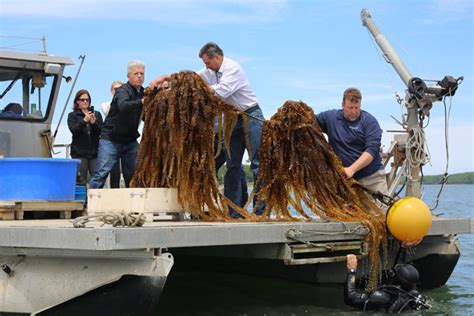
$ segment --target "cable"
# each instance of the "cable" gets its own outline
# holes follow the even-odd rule
[[[24,37],[12,36],[0,35],[0,38],[5,38],[19,40],[28,40],[26,41],[10,44],[11,45],[0,46],[0,49],[7,50],[11,50],[15,49],[15,51],[29,51],[27,52],[36,51],[45,53],[45,51],[44,50],[34,49],[21,49],[16,47],[21,46],[23,46],[31,44],[34,44],[38,42],[40,42],[44,39],[38,38]]]
[[[373,36],[372,37],[369,30],[367,27],[367,31],[371,40],[377,55],[378,56],[380,61],[383,66],[383,68],[389,82],[390,86],[392,89],[394,93],[396,101],[401,105],[403,101],[403,100],[399,95],[396,90],[394,86],[391,78],[387,70],[386,64],[383,61],[382,56],[378,49],[374,39]]]
[[[445,132],[445,150],[446,158],[445,171],[440,181],[441,185],[435,200],[433,207],[430,208],[431,211],[435,210],[439,204],[439,200],[445,184],[446,184],[449,176],[448,170],[449,166],[449,124],[450,114],[452,106],[452,94],[450,88],[449,94],[444,97],[443,100],[445,118],[444,122],[445,124],[444,128]],[[446,105],[446,97],[449,96],[450,102],[448,108]]]
[[[11,36],[5,35],[0,35],[0,37],[5,38],[22,39],[26,39],[31,40],[40,41],[43,39],[39,38],[29,37]]]
[[[400,196],[398,195],[402,192],[406,185],[407,181],[407,176],[405,176],[405,180],[401,187],[393,196],[393,198],[398,197]]]

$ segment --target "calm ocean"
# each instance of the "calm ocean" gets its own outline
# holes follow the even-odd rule
[[[348,315],[361,314],[343,304],[343,286],[317,286],[297,283],[281,280],[239,275],[226,275],[214,273],[171,273],[161,296],[157,315]],[[437,289],[423,292],[426,296],[430,297],[433,307],[429,311],[409,313],[412,315],[474,315],[474,234],[459,236],[462,254],[453,273],[445,286]],[[442,217],[474,217],[474,185],[447,185],[444,189],[437,209],[432,212],[438,214],[443,213]],[[439,190],[439,186],[424,186],[424,199],[430,207],[434,204],[434,199]]]

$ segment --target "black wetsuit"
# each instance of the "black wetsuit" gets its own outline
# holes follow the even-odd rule
[[[352,270],[348,272],[344,292],[344,301],[347,305],[364,310],[384,310],[389,313],[397,313],[409,310],[418,310],[425,309],[429,307],[425,302],[425,299],[420,295],[418,291],[414,289],[407,291],[398,286],[392,285],[382,286],[370,292],[358,291],[356,284],[356,272]]]

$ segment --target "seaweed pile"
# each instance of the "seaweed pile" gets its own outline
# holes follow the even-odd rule
[[[171,89],[146,89],[143,112],[144,126],[142,139],[139,148],[136,170],[130,186],[153,187],[169,187],[178,189],[178,200],[194,217],[202,220],[213,221],[233,220],[228,215],[228,208],[231,207],[244,216],[249,217],[248,213],[239,208],[219,192],[219,185],[216,177],[215,162],[214,158],[220,149],[214,152],[214,124],[216,117],[224,118],[224,127],[219,119],[219,138],[223,137],[227,148],[230,141],[231,133],[237,121],[239,113],[232,105],[227,104],[213,94],[200,76],[193,72],[184,71],[171,75],[170,83]]]
[[[266,212],[267,216],[273,211],[275,217],[281,220],[296,220],[300,218],[310,219],[316,215],[323,219],[336,220],[346,222],[360,222],[368,229],[367,240],[369,247],[370,260],[372,268],[369,279],[370,286],[374,286],[377,282],[379,258],[379,251],[381,244],[386,250],[386,238],[385,215],[357,184],[354,179],[348,179],[343,168],[342,163],[324,137],[318,122],[315,117],[312,109],[303,102],[287,101],[269,121],[265,122],[262,132],[259,175],[263,185],[258,198],[267,202]],[[299,217],[293,216],[289,211],[290,204],[296,211]]]
[[[386,258],[386,240],[385,215],[345,173],[341,162],[325,139],[311,108],[302,102],[287,101],[270,120],[266,121],[263,126],[260,152],[259,185],[261,189],[256,196],[258,201],[266,201],[267,205],[263,216],[257,216],[235,205],[219,192],[214,158],[220,149],[214,150],[214,123],[216,118],[224,117],[224,127],[219,119],[219,138],[224,138],[225,147],[229,149],[230,136],[240,114],[246,127],[248,117],[214,95],[198,74],[191,72],[181,72],[172,75],[170,81],[171,89],[146,90],[144,106],[144,131],[139,149],[137,168],[131,186],[152,187],[177,187],[179,202],[196,218],[207,221],[233,221],[228,212],[230,207],[250,221],[276,220],[283,221],[312,220],[316,217],[347,222],[361,222],[368,230],[366,240],[369,245],[370,267],[369,288],[375,286],[380,269],[379,250],[381,245]],[[296,210],[297,216],[290,214],[290,205]]]

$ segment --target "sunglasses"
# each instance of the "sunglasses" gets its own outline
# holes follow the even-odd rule
[[[88,102],[91,100],[89,99],[77,99],[77,101],[82,102]]]

